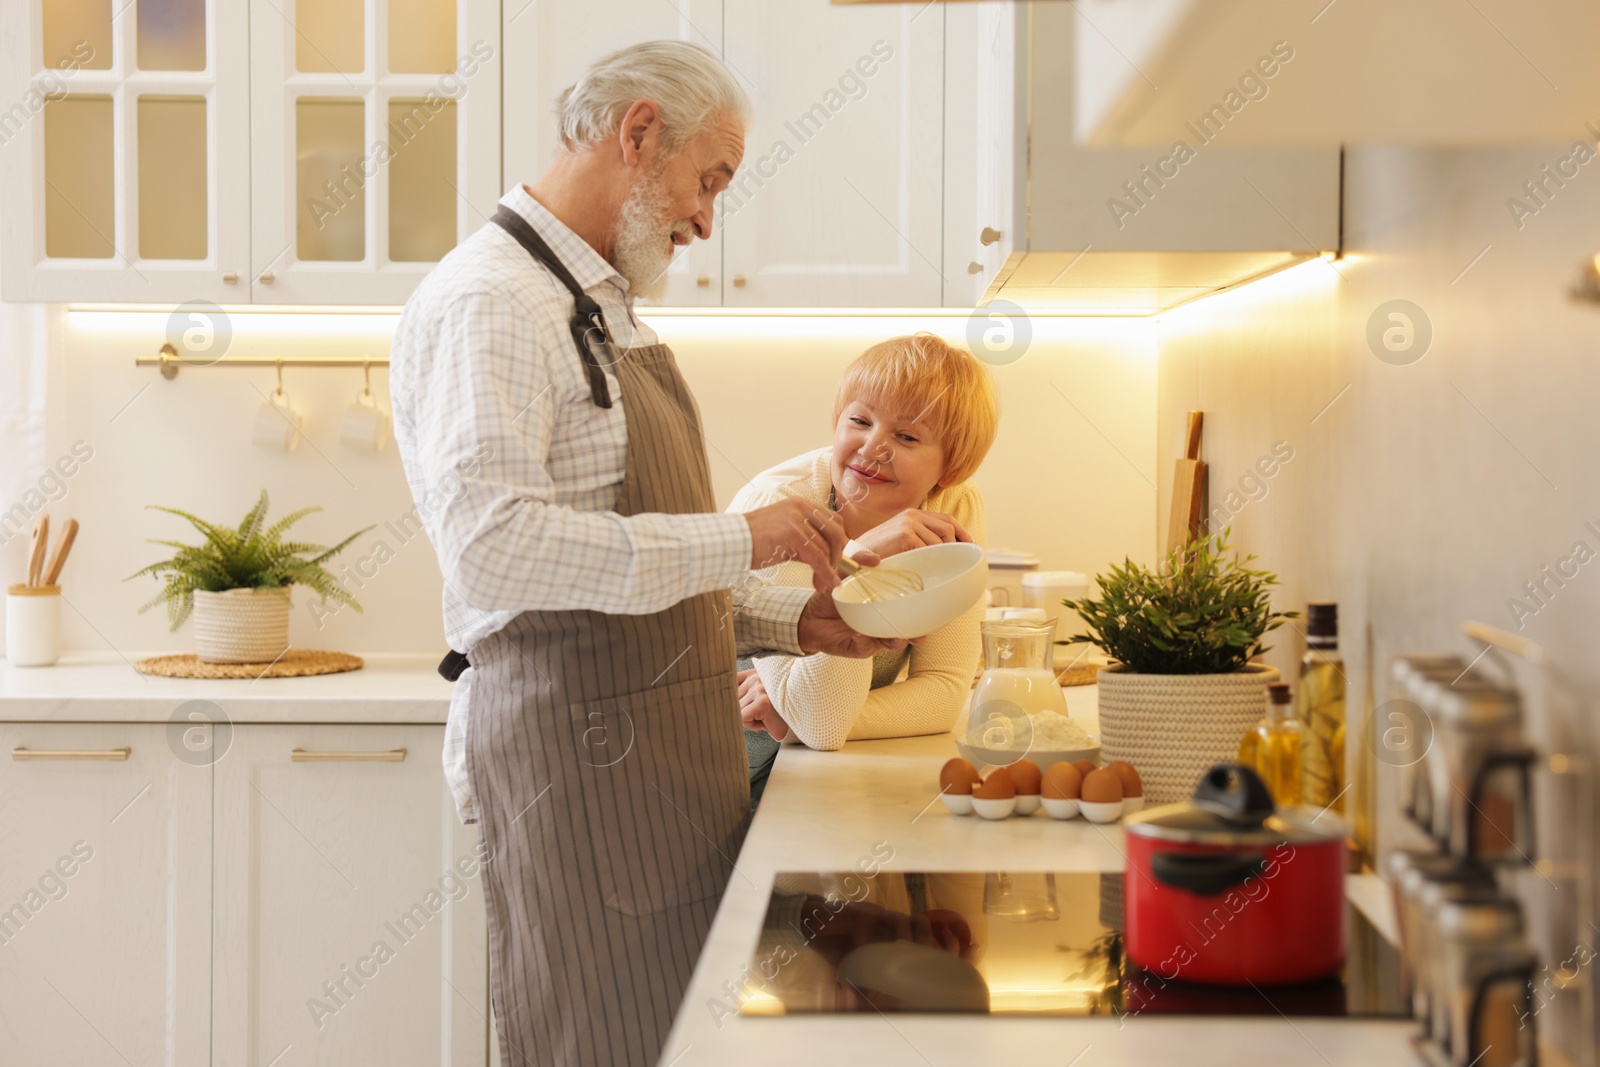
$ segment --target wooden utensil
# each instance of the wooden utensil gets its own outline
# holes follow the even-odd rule
[[[1173,496],[1166,547],[1167,555],[1187,544],[1189,540],[1200,535],[1200,517],[1206,482],[1206,464],[1198,458],[1200,449],[1203,415],[1202,411],[1189,411],[1187,417],[1185,456],[1176,461],[1173,484]]]
[[[47,513],[40,515],[34,526],[30,548],[26,584],[30,586],[38,585],[45,554],[48,547],[49,517]]]
[[[56,585],[67,556],[73,546],[79,527],[78,519],[69,519],[61,532],[46,570],[43,584],[47,586]]]

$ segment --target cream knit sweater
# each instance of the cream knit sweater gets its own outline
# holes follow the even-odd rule
[[[754,663],[773,705],[791,729],[790,738],[818,750],[836,751],[846,741],[949,732],[968,694],[981,653],[979,625],[984,613],[981,598],[966,613],[902,653],[885,652],[872,659],[852,659],[820,653],[805,657],[774,655],[758,657]],[[831,447],[810,452],[765,471],[739,491],[727,511],[743,513],[796,496],[826,508],[831,486]],[[987,541],[982,497],[974,486],[964,484],[936,492],[929,509],[949,514],[982,545]],[[793,562],[756,572],[761,581],[809,588],[812,574],[806,565]],[[862,546],[851,543],[846,552],[852,554]],[[904,667],[907,676],[897,681]]]

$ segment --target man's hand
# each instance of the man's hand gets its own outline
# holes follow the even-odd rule
[[[776,740],[781,741],[787,737],[790,730],[771,702],[757,671],[750,669],[738,673],[740,714],[742,723],[750,729],[765,730]]]
[[[972,536],[949,515],[918,509],[906,509],[858,537],[857,543],[884,558],[921,547],[944,543],[973,541]]]
[[[848,626],[839,615],[830,590],[819,588],[806,604],[798,623],[798,637],[801,648],[807,655],[819,651],[849,658],[869,658],[883,651],[898,651],[904,649],[911,640],[901,638],[889,639],[872,638],[859,633]]]
[[[842,518],[837,514],[800,499],[791,498],[744,514],[752,535],[752,569],[761,569],[792,560],[803,562],[812,569],[814,587],[829,591],[841,583],[835,568],[849,539]],[[877,557],[868,551],[857,556],[862,565],[876,565]]]

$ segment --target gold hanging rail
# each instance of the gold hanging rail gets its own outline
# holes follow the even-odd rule
[[[179,355],[174,346],[169,342],[163,344],[155,356],[136,356],[136,366],[158,366],[163,377],[170,380],[184,367],[202,368],[224,366],[270,366],[357,367],[388,366],[388,356],[353,358],[306,356],[284,357],[224,357],[213,359],[186,358]]]

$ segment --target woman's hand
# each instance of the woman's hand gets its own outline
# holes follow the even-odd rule
[[[956,520],[946,514],[918,509],[905,509],[857,538],[856,542],[884,559],[906,551],[937,544],[956,542],[972,542],[973,538]]]
[[[772,704],[757,671],[753,668],[738,672],[740,715],[742,723],[748,728],[767,731],[776,740],[780,741],[787,737],[789,729]]]

